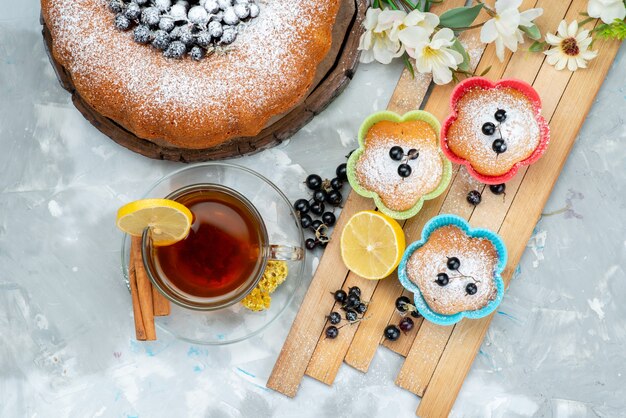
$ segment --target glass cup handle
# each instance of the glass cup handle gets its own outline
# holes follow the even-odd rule
[[[268,248],[268,257],[270,260],[287,261],[295,261],[303,259],[304,252],[302,248],[282,245],[270,245]]]

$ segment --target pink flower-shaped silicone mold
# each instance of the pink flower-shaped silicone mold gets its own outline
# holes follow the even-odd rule
[[[496,82],[480,77],[473,77],[465,80],[457,85],[452,94],[450,102],[451,113],[443,123],[441,133],[441,148],[448,159],[455,163],[465,166],[469,174],[484,184],[497,184],[504,183],[512,179],[521,167],[530,165],[537,161],[545,152],[549,143],[550,133],[548,123],[541,114],[541,100],[535,89],[527,83],[516,79],[504,79]],[[532,105],[540,133],[539,143],[530,156],[515,163],[509,171],[501,175],[495,176],[484,175],[476,171],[472,166],[471,162],[457,155],[448,147],[447,138],[450,127],[458,118],[458,102],[468,90],[476,88],[489,89],[497,89],[495,88],[508,87],[517,90],[526,96]]]

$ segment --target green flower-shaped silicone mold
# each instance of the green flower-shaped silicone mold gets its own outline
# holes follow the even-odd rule
[[[360,195],[369,198],[373,198],[376,205],[381,212],[395,219],[407,219],[416,215],[421,209],[425,200],[430,200],[435,198],[442,194],[446,189],[451,179],[452,171],[452,166],[450,162],[443,154],[440,149],[438,150],[443,162],[443,171],[441,180],[437,188],[420,198],[410,209],[403,211],[396,211],[387,207],[377,193],[366,189],[360,185],[356,176],[356,164],[366,149],[365,138],[370,128],[377,123],[383,121],[388,121],[400,123],[410,121],[422,121],[427,123],[432,127],[438,139],[441,127],[439,122],[432,114],[419,110],[409,112],[401,116],[394,112],[388,111],[384,111],[373,114],[364,121],[359,130],[358,136],[359,148],[353,152],[348,161],[347,166],[347,173],[349,182],[354,191]],[[434,145],[438,148],[438,143]]]

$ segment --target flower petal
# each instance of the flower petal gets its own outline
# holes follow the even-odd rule
[[[555,68],[556,70],[560,71],[564,69],[567,63],[568,59],[565,57],[561,55],[556,63]]]
[[[623,20],[626,16],[626,5],[621,1],[615,1],[610,5],[604,5],[601,10],[600,17],[603,22],[608,24],[612,23],[616,19]]]
[[[571,22],[567,29],[568,36],[571,37],[575,37],[578,31],[578,22],[575,20]]]
[[[562,20],[559,25],[558,28],[557,33],[559,37],[564,38],[568,37],[568,35],[567,24],[565,20]]]
[[[495,19],[491,19],[486,22],[481,29],[480,36],[480,41],[483,43],[490,43],[494,41],[498,37],[498,33],[496,29],[495,23]]]
[[[421,27],[412,26],[402,29],[398,34],[398,39],[405,45],[409,47],[415,48],[420,43],[428,42],[430,34],[427,30]]]
[[[573,72],[577,70],[578,68],[577,62],[575,58],[570,58],[567,60],[567,64],[568,70],[569,70]]]
[[[519,9],[522,3],[522,0],[497,0],[495,4],[495,8],[497,13],[500,14],[505,11],[513,9]]]
[[[551,45],[556,46],[560,45],[562,39],[550,33],[547,33],[545,37],[546,42]]]
[[[541,8],[533,8],[520,13],[520,25],[528,27],[528,26],[532,26],[533,22],[532,21],[539,17],[543,14],[544,10]]]

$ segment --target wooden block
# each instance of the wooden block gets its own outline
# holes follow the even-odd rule
[[[320,263],[277,360],[267,383],[267,387],[291,397],[295,396],[319,338],[323,331],[327,316],[334,304],[334,299],[328,295],[331,290],[341,288],[348,272],[341,258],[338,239],[331,239],[322,256]],[[346,199],[343,211],[349,215],[362,210],[374,209],[373,200],[364,198],[353,192]],[[350,216],[340,216],[335,227],[335,231],[342,231]]]

